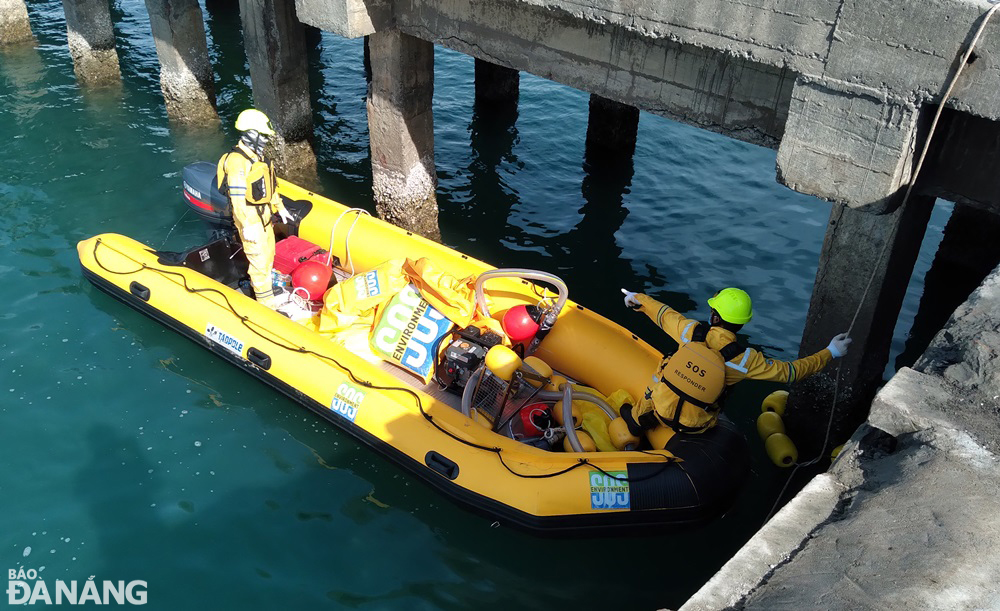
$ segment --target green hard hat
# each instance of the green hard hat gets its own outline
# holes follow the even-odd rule
[[[724,321],[734,324],[744,324],[750,321],[753,315],[751,299],[747,293],[741,289],[735,288],[724,288],[707,301],[708,305],[714,309]]]

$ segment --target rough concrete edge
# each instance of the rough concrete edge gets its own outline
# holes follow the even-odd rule
[[[867,423],[894,436],[927,431],[929,443],[939,450],[982,466],[995,462],[998,458],[966,430],[966,426],[956,420],[952,413],[942,410],[939,406],[958,405],[961,400],[959,393],[940,376],[922,373],[909,368],[901,368],[875,396]]]
[[[778,568],[791,560],[805,545],[814,531],[828,521],[836,511],[847,489],[832,475],[825,473],[815,477],[729,560],[711,579],[680,607],[679,611],[697,611],[729,608],[743,600]]]

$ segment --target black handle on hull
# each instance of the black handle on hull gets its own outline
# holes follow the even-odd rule
[[[147,302],[149,301],[151,293],[150,289],[135,281],[132,281],[129,286],[129,290],[131,294]]]
[[[428,467],[451,480],[457,479],[459,472],[459,467],[455,462],[441,455],[435,451],[429,451],[425,457],[425,463]]]
[[[248,350],[247,357],[249,361],[265,370],[269,369],[271,365],[271,358],[269,355],[254,347],[250,347]]]

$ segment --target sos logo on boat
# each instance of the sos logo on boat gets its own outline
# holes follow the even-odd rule
[[[244,345],[243,341],[228,333],[213,324],[208,323],[206,327],[205,336],[211,341],[217,344],[238,356],[242,356]]]
[[[365,393],[353,386],[345,382],[340,384],[335,393],[331,401],[330,410],[353,423],[357,416],[361,404],[365,398]]]
[[[612,471],[606,472],[590,471],[590,492],[592,509],[605,510],[630,509],[630,489],[626,471]]]
[[[453,323],[424,300],[417,289],[409,283],[387,303],[370,336],[370,346],[377,355],[420,376],[426,385],[431,379],[440,341],[450,330]]]
[[[358,276],[352,280],[355,284],[356,297],[359,301],[371,297],[377,296],[381,294],[381,289],[377,270],[373,270]]]

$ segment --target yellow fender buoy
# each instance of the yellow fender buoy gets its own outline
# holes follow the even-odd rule
[[[658,425],[658,426],[645,432],[646,436],[652,447],[652,448],[657,450],[664,449],[667,444],[674,436],[676,434],[674,430],[666,426]]]
[[[763,401],[761,405],[761,412],[776,412],[780,417],[784,415],[786,405],[789,394],[788,390],[777,390],[768,395]]]
[[[768,455],[771,460],[776,466],[786,468],[796,464],[798,457],[797,450],[794,444],[788,436],[783,433],[774,433],[765,439],[765,448]]]
[[[576,433],[578,439],[582,447],[584,452],[597,452],[597,446],[592,437],[587,433],[583,431],[577,430]],[[565,452],[574,452],[567,435],[563,440],[563,447]]]
[[[553,374],[553,371],[551,367],[539,358],[535,356],[528,356],[523,359],[523,366],[528,368],[533,372],[544,378],[551,378]],[[530,385],[537,387],[543,383],[529,378],[527,381]]]
[[[556,402],[551,411],[552,416],[559,426],[565,426],[563,415],[563,401],[561,400]],[[578,402],[574,401],[572,405],[573,423],[574,428],[578,427],[582,421],[582,413],[578,405]]]
[[[522,362],[521,358],[511,349],[505,346],[499,344],[492,347],[487,353],[485,359],[485,364],[489,371],[506,382],[510,382],[515,371],[521,366]]]
[[[844,444],[841,444],[834,448],[831,453],[830,458],[831,456],[831,460],[835,460],[843,450]]]
[[[640,439],[629,431],[624,419],[619,417],[611,421],[608,427],[608,433],[611,441],[617,450],[636,449],[640,443]]]
[[[769,411],[762,412],[757,420],[756,425],[758,433],[761,439],[765,440],[771,435],[777,433],[785,433],[785,428],[781,417],[777,412]]]
[[[564,376],[558,375],[552,375],[549,383],[544,390],[553,391],[561,391],[560,386],[568,382],[568,381]]]

